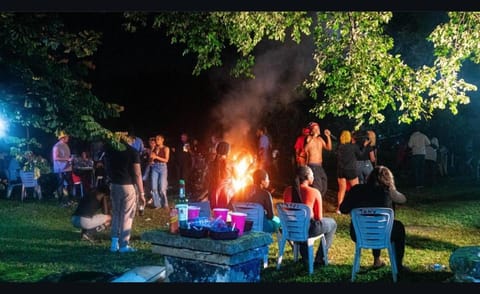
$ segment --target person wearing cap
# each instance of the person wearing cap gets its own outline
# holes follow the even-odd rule
[[[383,207],[395,209],[396,204],[402,204],[407,201],[406,196],[396,189],[393,173],[386,166],[378,165],[373,170],[368,177],[366,183],[353,186],[346,194],[344,199],[340,206],[340,212],[344,214],[349,214],[352,209],[362,207]],[[403,260],[405,248],[405,229],[403,224],[398,220],[394,220],[393,228],[391,234],[391,240],[394,241],[395,247],[396,259],[399,272],[411,271],[403,265]],[[372,253],[374,258],[373,267],[378,269],[386,264],[380,259],[381,249],[372,249]],[[356,239],[355,232],[352,223],[350,223],[350,234],[351,238],[355,243]]]
[[[52,151],[53,167],[53,171],[57,176],[57,188],[56,190],[59,201],[60,202],[64,201],[65,194],[64,196],[65,183],[68,183],[66,188],[67,192],[67,197],[73,186],[72,173],[72,161],[71,152],[68,144],[69,140],[69,135],[63,130],[58,132],[57,139],[58,137],[58,142],[53,146]]]
[[[308,126],[310,130],[310,136],[306,140],[305,149],[306,159],[306,163],[312,170],[314,174],[314,180],[312,186],[318,189],[323,197],[325,196],[328,188],[327,177],[326,173],[322,166],[323,160],[323,153],[322,155],[324,149],[330,151],[332,150],[331,132],[327,129],[324,130],[324,134],[326,137],[326,141],[321,137],[321,133],[319,124],[315,122],[310,122]]]

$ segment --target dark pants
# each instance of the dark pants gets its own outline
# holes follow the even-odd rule
[[[336,221],[333,218],[325,217],[320,220],[311,220],[309,230],[309,237],[317,236],[321,234],[325,234],[326,247],[327,253],[332,244],[337,227]],[[308,250],[306,242],[300,244],[299,250],[302,257],[304,261],[308,261]],[[323,254],[323,246],[321,241],[315,255],[315,262],[323,262],[324,255]]]
[[[391,240],[394,242],[395,252],[396,256],[395,257],[397,263],[397,267],[400,269],[403,265],[403,260],[405,248],[405,229],[403,223],[397,220],[394,220],[391,236]],[[350,235],[352,240],[356,243],[356,237],[352,222],[350,225]],[[379,258],[381,253],[381,249],[372,249],[372,254],[375,258]]]
[[[416,187],[420,187],[424,186],[425,170],[425,155],[412,155],[412,164],[414,175],[415,183]]]
[[[66,172],[56,173],[57,177],[57,193],[59,202],[63,201],[64,200],[63,189],[66,182],[67,184],[67,193],[70,194],[72,190],[73,186],[72,171],[68,171]],[[65,198],[68,198],[68,194],[67,197]]]
[[[312,186],[316,188],[320,191],[322,197],[325,197],[326,193],[327,193],[328,183],[327,175],[326,175],[325,171],[321,165],[315,164],[308,164],[308,166],[312,169],[314,177],[314,180]]]

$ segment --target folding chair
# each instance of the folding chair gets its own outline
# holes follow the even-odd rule
[[[280,218],[282,232],[281,237],[278,241],[279,247],[279,254],[277,262],[277,269],[279,269],[282,261],[286,242],[291,240],[293,244],[294,261],[298,261],[298,255],[300,246],[299,242],[306,242],[308,249],[308,262],[309,274],[313,274],[313,268],[314,258],[313,253],[314,242],[319,239],[321,239],[325,266],[328,264],[328,260],[325,236],[322,234],[310,238],[308,232],[309,231],[311,215],[310,209],[307,205],[300,203],[277,203],[276,205],[279,218]]]
[[[392,270],[393,281],[396,282],[398,271],[396,262],[394,242],[391,241],[391,234],[393,226],[394,214],[393,210],[390,208],[366,207],[364,208],[356,208],[351,210],[351,218],[355,232],[356,240],[354,261],[353,264],[351,281],[354,282],[356,274],[360,268],[361,253],[362,249],[387,249]]]

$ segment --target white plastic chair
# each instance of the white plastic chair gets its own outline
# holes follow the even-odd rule
[[[351,210],[351,218],[355,232],[356,238],[355,252],[351,280],[353,283],[356,274],[360,268],[361,253],[362,249],[387,249],[392,270],[393,281],[396,282],[398,272],[396,263],[394,242],[391,241],[391,234],[393,226],[394,214],[393,210],[390,208],[367,207],[363,208],[356,208]]]
[[[200,210],[199,217],[205,217],[210,218],[211,214],[211,210],[210,201],[206,200],[208,201],[190,202],[187,205],[200,207]]]
[[[278,242],[279,246],[279,254],[277,262],[277,269],[279,269],[282,261],[285,247],[287,241],[293,241],[294,262],[298,260],[299,246],[298,242],[306,242],[308,249],[308,260],[309,274],[313,274],[313,269],[314,257],[313,253],[314,249],[314,242],[319,239],[321,239],[325,266],[328,264],[328,260],[325,236],[322,234],[313,237],[309,237],[308,233],[310,225],[311,214],[310,209],[307,205],[300,203],[277,203],[276,206],[278,215],[280,219],[282,232]]]
[[[26,198],[27,188],[33,188],[34,192],[35,197],[35,193],[40,201],[42,199],[42,195],[41,188],[34,176],[34,172],[29,172],[21,171],[19,172],[22,183],[21,200],[22,201]]]

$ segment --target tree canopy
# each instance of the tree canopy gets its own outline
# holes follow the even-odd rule
[[[408,123],[425,118],[430,119],[435,111],[447,109],[457,115],[459,105],[470,103],[469,92],[477,90],[475,85],[461,78],[460,72],[465,61],[480,63],[480,46],[478,42],[480,31],[480,12],[447,12],[445,19],[437,24],[426,38],[432,45],[431,62],[410,64],[406,62],[388,29],[393,13],[352,11],[332,12],[304,12],[300,11],[274,12],[216,12],[172,12],[150,13],[130,12],[125,14],[124,29],[133,32],[144,26],[160,30],[173,42],[185,45],[183,55],[194,54],[197,60],[191,74],[196,75],[211,68],[223,65],[225,51],[233,50],[237,58],[231,69],[232,76],[254,78],[255,51],[264,40],[282,44],[288,40],[298,44],[309,42],[313,44],[311,53],[312,65],[302,84],[295,91],[302,91],[316,101],[310,111],[319,118],[329,115],[353,119],[358,129],[365,124],[377,124],[385,121],[386,115],[394,112],[398,123]],[[123,108],[119,105],[102,101],[92,93],[87,77],[89,72],[95,68],[92,59],[102,38],[101,32],[83,29],[76,30],[65,26],[60,15],[53,13],[0,13],[0,116],[9,123],[39,129],[49,134],[62,129],[81,139],[101,138],[115,140],[114,134],[102,126],[102,120],[112,117],[118,117]],[[35,138],[9,137],[11,141],[19,145],[38,143]]]
[[[431,118],[435,110],[449,109],[453,114],[457,114],[459,104],[470,103],[468,92],[478,89],[475,85],[459,77],[463,62],[468,59],[479,64],[479,45],[477,41],[479,36],[480,12],[449,12],[445,22],[439,23],[426,39],[433,44],[432,58],[433,64],[408,65],[401,54],[395,53],[393,37],[385,31],[392,18],[392,12],[341,12],[171,12],[155,14],[135,13],[126,13],[126,28],[131,31],[137,30],[139,26],[151,25],[154,29],[164,29],[171,42],[185,44],[184,54],[196,54],[197,62],[192,73],[196,75],[210,68],[222,65],[222,53],[227,48],[234,48],[238,58],[231,71],[234,76],[243,75],[254,79],[252,68],[255,62],[255,50],[262,40],[272,40],[284,43],[287,37],[298,44],[307,40],[313,41],[314,47],[312,53],[314,66],[301,86],[317,103],[310,111],[320,118],[329,114],[339,117],[346,117],[355,120],[357,129],[365,123],[372,124],[382,123],[388,110],[396,112],[398,123],[410,123],[417,120]]]
[[[34,128],[49,134],[63,130],[79,139],[104,138],[114,138],[114,134],[102,127],[99,121],[111,117],[118,117],[123,108],[119,105],[100,101],[91,91],[92,86],[86,79],[88,72],[95,67],[91,59],[101,41],[101,33],[89,30],[69,31],[59,15],[51,13],[0,13],[0,117],[10,125],[18,125],[28,128]],[[28,144],[41,145],[35,137],[28,138],[12,135],[7,137],[7,142],[21,148]]]

